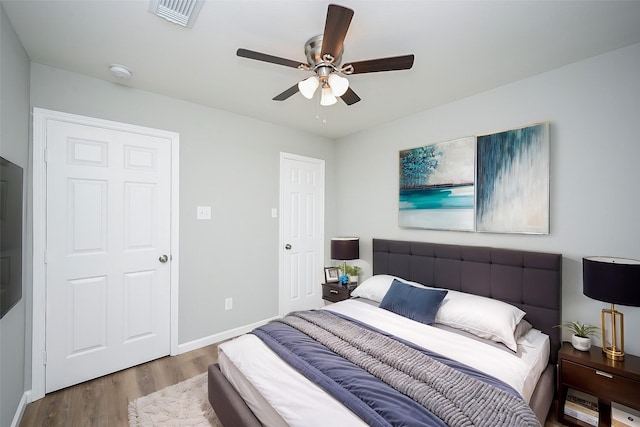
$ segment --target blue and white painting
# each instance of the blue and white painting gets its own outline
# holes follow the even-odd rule
[[[515,233],[549,234],[549,123],[541,123],[526,127],[477,137],[476,202],[476,231]]]
[[[475,137],[467,137],[459,139],[402,151],[399,157],[399,225],[403,227],[474,231],[474,171]]]

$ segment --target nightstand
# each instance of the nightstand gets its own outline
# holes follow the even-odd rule
[[[598,397],[599,427],[609,427],[611,423],[611,402],[616,402],[635,409],[640,410],[640,357],[626,354],[624,361],[614,361],[606,358],[600,347],[592,346],[589,352],[575,350],[570,343],[564,342],[558,354],[558,397],[557,418],[559,422],[567,425],[588,427],[588,424],[564,414],[564,407],[567,391],[570,388]]]
[[[350,285],[344,286],[338,283],[331,283],[327,284],[322,284],[322,298],[327,301],[334,302],[338,302],[344,300],[349,299],[352,291],[356,288],[356,285]]]

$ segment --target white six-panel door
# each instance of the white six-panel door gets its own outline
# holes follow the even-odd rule
[[[319,308],[322,304],[321,284],[324,276],[323,264],[324,258],[324,161],[286,153],[281,153],[281,235],[282,239],[281,300],[281,315],[292,311]]]
[[[49,121],[47,125],[46,282],[46,393],[167,355],[171,352],[170,322],[171,156],[170,140],[164,138],[61,121]]]

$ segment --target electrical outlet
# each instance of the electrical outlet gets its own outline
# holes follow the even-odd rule
[[[273,218],[277,218],[277,208],[272,208],[271,211],[271,217]]]
[[[225,310],[231,310],[233,307],[233,299],[231,298],[226,298],[225,301]]]

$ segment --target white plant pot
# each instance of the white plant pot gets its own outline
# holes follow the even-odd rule
[[[581,351],[587,351],[590,349],[591,345],[591,341],[590,337],[580,337],[576,335],[572,335],[572,344],[575,349]]]
[[[359,279],[359,276],[349,276],[349,282],[352,283],[358,283]]]

